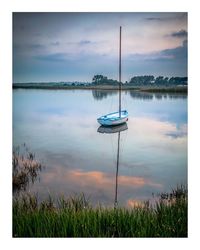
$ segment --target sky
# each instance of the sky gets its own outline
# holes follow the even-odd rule
[[[86,81],[91,82],[94,74],[101,74],[113,79],[118,79],[119,43],[119,27],[122,26],[122,82],[129,81],[131,77],[138,75],[171,76],[187,76],[187,13],[180,12],[164,13],[158,13],[149,12],[141,13],[137,12],[127,13],[104,13],[98,12],[82,13],[47,13],[13,13],[13,82],[38,82],[61,81]]]

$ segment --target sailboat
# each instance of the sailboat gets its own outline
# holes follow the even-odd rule
[[[121,38],[122,28],[120,25],[120,30],[119,47],[119,111],[107,114],[100,117],[97,120],[101,125],[106,126],[114,126],[119,125],[127,122],[128,120],[128,111],[126,110],[121,110],[121,91],[122,87],[121,76]]]

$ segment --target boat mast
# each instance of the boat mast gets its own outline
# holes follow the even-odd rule
[[[120,39],[119,44],[119,117],[121,117],[121,87],[122,89],[121,84],[121,34],[122,28],[120,25],[120,37],[119,41]]]

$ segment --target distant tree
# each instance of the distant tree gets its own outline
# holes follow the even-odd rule
[[[117,80],[109,79],[105,76],[101,75],[95,75],[92,80],[92,83],[95,84],[104,84],[113,85],[119,82]]]
[[[170,77],[172,78],[167,77],[159,76],[155,78],[153,75],[145,75],[141,76],[133,76],[128,83],[126,80],[125,84],[138,86],[153,85],[187,85],[188,78],[186,77]],[[95,75],[92,80],[92,83],[95,84],[100,84],[113,85],[118,84],[118,81],[116,80],[110,79],[105,76],[98,74],[100,75]]]
[[[129,80],[129,84],[134,85],[148,85],[153,83],[154,81],[154,76],[152,75],[146,75],[142,76],[136,76],[132,77],[130,81]]]
[[[155,85],[163,85],[164,81],[164,77],[162,76],[158,76],[155,80]]]
[[[170,82],[168,77],[158,76],[155,80],[155,85],[166,85],[170,84]]]
[[[102,75],[95,75],[92,80],[92,83],[97,84],[102,82],[102,81],[105,77]]]
[[[188,78],[186,77],[172,77],[169,79],[169,83],[172,85],[187,85],[188,82]]]
[[[169,79],[170,78],[166,77],[162,80],[165,82],[163,83],[167,85],[169,83]]]

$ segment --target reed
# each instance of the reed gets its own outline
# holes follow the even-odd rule
[[[13,174],[12,181],[13,187],[13,191],[14,193],[19,192],[23,190],[25,191],[30,183],[34,183],[38,176],[38,174],[42,169],[43,168],[42,164],[35,159],[35,154],[32,153],[26,145],[25,142],[21,147],[17,147],[13,148],[13,155],[12,160]]]
[[[37,197],[29,195],[25,195],[19,198],[14,198],[13,203],[13,237],[187,237],[187,191],[183,185],[175,189],[170,193],[166,193],[160,194],[159,198],[155,204],[151,206],[148,201],[142,206],[130,209],[117,207],[118,208],[105,208],[99,205],[98,207],[92,207],[88,199],[82,194],[67,198],[61,197],[55,202],[51,197],[41,203],[38,202]]]

